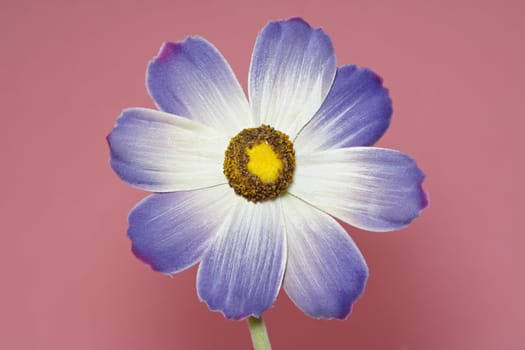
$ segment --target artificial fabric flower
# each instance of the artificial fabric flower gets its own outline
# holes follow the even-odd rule
[[[229,65],[214,46],[201,37],[190,37],[179,43],[165,43],[147,68],[147,89],[159,110],[136,108],[124,110],[108,138],[111,152],[111,167],[125,182],[140,189],[155,192],[138,204],[130,213],[128,233],[135,255],[161,273],[174,274],[199,263],[196,292],[211,310],[222,312],[227,318],[242,319],[251,316],[258,317],[274,303],[281,287],[302,311],[315,318],[347,318],[354,301],[362,294],[368,275],[367,265],[356,245],[335,218],[359,228],[371,231],[390,231],[405,227],[427,206],[426,196],[421,186],[424,176],[412,158],[398,151],[372,147],[388,127],[392,111],[390,98],[379,77],[367,69],[349,65],[338,68],[330,38],[320,29],[314,29],[300,18],[268,23],[257,37],[249,70],[248,100]]]

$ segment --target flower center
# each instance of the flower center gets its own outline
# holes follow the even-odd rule
[[[247,165],[248,171],[260,178],[259,179],[265,183],[274,182],[278,177],[283,168],[283,163],[269,144],[265,142],[262,142],[246,150],[247,155],[248,153],[249,159]]]
[[[261,127],[244,129],[231,139],[226,151],[223,165],[224,173],[228,180],[229,184],[234,190],[238,194],[253,202],[258,202],[276,198],[286,190],[292,181],[295,167],[295,158],[293,146],[287,135],[266,125],[259,126]]]

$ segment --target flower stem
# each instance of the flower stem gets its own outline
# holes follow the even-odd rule
[[[248,323],[249,327],[254,350],[271,350],[271,346],[269,338],[267,332],[265,324],[261,316],[260,318],[250,317],[248,319]]]

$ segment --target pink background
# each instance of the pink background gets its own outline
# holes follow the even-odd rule
[[[523,268],[525,264],[523,223],[525,166],[523,153],[525,54],[524,2],[520,1],[378,1],[296,0],[271,2],[238,0],[214,1],[47,1],[3,0],[0,5],[1,181],[4,185],[0,199],[1,230],[0,349],[249,349],[250,341],[245,322],[227,321],[198,301],[195,290],[195,268],[170,278],[153,272],[133,257],[125,234],[127,212],[145,193],[130,188],[120,181],[108,167],[108,150],[105,139],[122,108],[133,106],[153,107],[144,87],[145,66],[165,40],[175,41],[196,33],[207,38],[223,52],[245,87],[252,46],[259,30],[269,20],[301,15],[314,26],[322,26],[333,40],[339,64],[350,63],[367,66],[380,73],[391,92],[395,109],[392,126],[378,145],[399,149],[414,156],[427,174],[426,189],[430,192],[431,206],[410,228],[390,234],[375,234],[348,228],[368,261],[371,273],[367,289],[348,321],[315,321],[298,311],[283,293],[266,317],[274,349],[487,349],[519,350],[525,348],[525,320]]]

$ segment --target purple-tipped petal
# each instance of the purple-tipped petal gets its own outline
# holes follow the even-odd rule
[[[183,41],[176,43],[164,43],[158,55],[149,63],[146,80],[149,93],[159,108],[164,111],[199,121],[222,132],[231,137],[247,126],[254,126],[249,105],[242,89],[229,65],[220,53],[213,45],[202,38],[196,37],[190,37]]]
[[[211,310],[220,311],[229,319],[240,319],[250,316],[258,317],[274,303],[281,285],[286,261],[286,250],[284,226],[280,202],[276,200],[256,204],[247,201],[243,198],[238,198],[236,206],[221,228],[215,241],[205,254],[199,267],[197,282],[198,293],[201,300],[205,301]]]
[[[376,142],[383,134],[389,126],[392,112],[392,105],[388,94],[388,90],[383,87],[381,78],[368,69],[354,66],[344,66],[338,69],[333,86],[323,104],[314,117],[300,133],[294,143],[295,148],[298,153],[306,153],[334,148],[362,146],[369,146]]]
[[[263,124],[268,124],[285,133],[293,139],[299,131],[313,116],[322,104],[332,85],[336,70],[335,57],[330,39],[321,29],[314,29],[301,19],[296,18],[278,22],[271,22],[263,28],[256,41],[251,63],[249,78],[249,94],[254,116]]]
[[[198,190],[158,194],[151,195],[139,203],[130,213],[128,235],[132,242],[132,249],[136,256],[151,266],[154,270],[168,274],[175,273],[190,267],[199,261],[218,231],[226,215],[230,210],[233,203],[232,198],[234,196],[230,187],[225,185]]]
[[[428,204],[426,194],[422,188],[424,175],[412,158],[398,151],[371,147],[353,147],[349,148],[335,149],[297,156],[296,160],[297,164],[294,177],[294,181],[290,187],[289,192],[331,215],[359,228],[371,231],[390,231],[406,227]]]
[[[157,192],[167,192],[203,188],[227,182],[222,172],[224,153],[228,143],[228,139],[222,135],[198,122],[159,111],[147,109],[135,108],[124,110],[108,138],[111,154],[111,165],[113,169],[124,181],[137,188]]]
[[[316,318],[332,318],[345,319],[350,313],[352,304],[361,295],[364,290],[368,274],[366,263],[359,250],[345,230],[330,216],[292,196],[284,196],[283,201],[287,234],[288,258],[284,282],[284,289],[293,302],[305,313]]]

